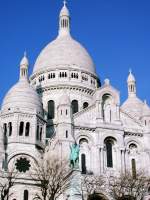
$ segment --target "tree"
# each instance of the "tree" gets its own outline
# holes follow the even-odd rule
[[[97,195],[98,194],[99,194],[103,191],[104,193],[106,186],[106,182],[105,178],[101,175],[100,176],[90,175],[83,175],[81,178],[81,184],[79,188],[79,191],[81,195],[82,199],[82,200],[87,199],[95,199]]]
[[[34,199],[43,200],[55,200],[69,187],[70,179],[70,174],[71,172],[67,162],[65,161],[61,161],[57,158],[56,157],[42,162],[41,163],[36,165],[34,169],[34,173],[31,175],[32,179],[36,182],[37,186],[39,186],[40,190],[40,194],[36,193]]]
[[[13,169],[12,171],[0,171],[0,192],[1,200],[8,200],[9,198],[12,194],[10,191],[13,186],[14,186],[16,178],[17,178],[17,171],[16,173]]]
[[[135,177],[129,172],[124,173],[126,174],[120,174],[120,176],[118,177],[109,177],[109,188],[110,194],[114,199],[119,200],[142,200],[146,191],[147,191],[148,187],[150,183],[150,179],[148,178],[147,177],[144,172],[138,172]]]

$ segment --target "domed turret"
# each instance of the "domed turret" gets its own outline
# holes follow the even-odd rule
[[[127,78],[128,90],[128,95],[129,97],[133,97],[136,96],[136,81],[134,75],[133,76],[131,69],[129,72],[128,80]]]
[[[26,53],[25,51],[24,56],[21,61],[20,63],[20,67],[23,68],[28,68],[29,64],[28,57],[27,59]]]
[[[43,117],[43,110],[41,101],[38,95],[34,89],[30,85],[28,79],[28,69],[29,63],[26,55],[25,54],[20,63],[20,76],[19,80],[8,92],[3,100],[1,116],[2,124],[4,130],[5,148],[5,155],[4,164],[5,168],[11,166],[15,167],[21,172],[22,172],[20,168],[18,168],[18,162],[24,165],[23,161],[26,160],[29,164],[31,161],[31,157],[36,157],[35,160],[40,156],[40,152],[36,149],[41,149],[45,146],[43,144],[45,137],[45,128],[44,130],[45,121]],[[30,169],[26,169],[27,172]],[[8,116],[6,119],[6,115]],[[9,159],[9,164],[8,162]]]
[[[123,103],[122,108],[123,109],[134,117],[138,119],[140,119],[142,115],[143,106],[143,102],[137,97],[136,92],[136,81],[134,75],[133,76],[131,69],[129,72],[129,75],[127,79],[128,91],[128,99]]]
[[[14,110],[14,109],[26,111],[25,110],[33,111],[33,110],[37,112],[42,114],[42,103],[37,93],[30,85],[28,79],[28,67],[29,63],[27,58],[25,54],[24,56],[20,63],[20,77],[18,82],[9,90],[4,99],[2,105],[2,111]]]
[[[134,75],[133,75],[131,70],[129,70],[129,75],[127,79],[128,84],[129,83],[134,82],[136,82]]]

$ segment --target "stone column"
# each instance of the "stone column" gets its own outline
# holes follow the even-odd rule
[[[104,171],[104,148],[105,147],[101,146],[99,152],[100,150],[100,173],[102,174]]]
[[[121,173],[124,173],[125,171],[125,150],[124,149],[120,149],[121,161]]]

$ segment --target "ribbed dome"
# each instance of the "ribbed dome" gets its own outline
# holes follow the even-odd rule
[[[76,41],[69,35],[65,35],[67,36],[60,36],[55,39],[57,40],[55,40],[46,46],[42,51],[37,59],[37,60],[34,67],[33,73],[47,69],[55,69],[59,67],[63,69],[66,68],[81,69],[91,73],[95,74],[95,67],[93,62],[90,56],[84,47]]]
[[[38,113],[42,113],[42,104],[40,99],[38,95],[34,89],[29,85],[28,81],[24,80],[26,81],[20,81],[11,88],[6,95],[3,101],[2,106],[2,111],[8,111],[6,110],[16,109],[16,108],[23,111],[29,110],[32,111],[36,110]]]

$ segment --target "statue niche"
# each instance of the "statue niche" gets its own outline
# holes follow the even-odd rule
[[[103,101],[102,110],[103,114],[103,118],[105,122],[109,122],[108,123],[112,121],[112,96],[108,94],[104,94],[106,95],[103,95],[102,99]]]

